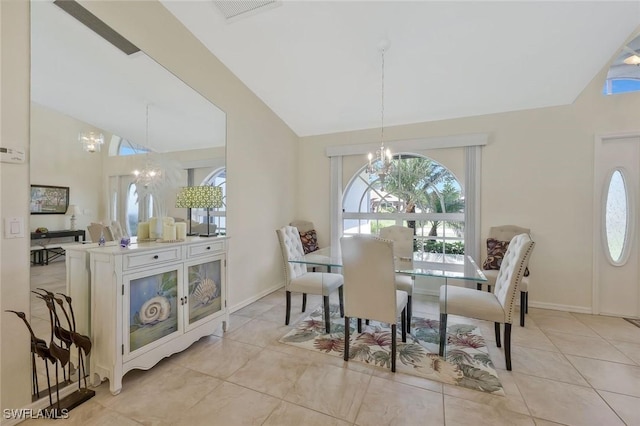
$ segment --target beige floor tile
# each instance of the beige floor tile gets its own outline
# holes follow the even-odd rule
[[[562,353],[558,353],[529,348],[512,347],[512,371],[543,378],[547,378],[563,382],[586,386],[589,385],[580,374],[565,357]]]
[[[217,343],[206,345],[201,345],[176,355],[175,362],[183,366],[221,379],[225,379],[247,363],[255,355],[263,349],[259,347],[228,339],[224,339]]]
[[[282,401],[279,406],[275,409],[263,424],[263,426],[297,426],[301,425],[310,426],[349,426],[351,423],[323,414],[313,410],[283,401]]]
[[[305,370],[309,363],[305,358],[294,356],[283,357],[283,354],[265,349],[251,359],[242,367],[227,379],[227,381],[261,392],[271,395],[278,398],[282,398],[293,386]]]
[[[545,420],[537,418],[534,418],[534,423],[535,421],[536,426],[564,426],[560,423],[558,423]]]
[[[564,354],[574,355],[591,358],[635,365],[633,361],[626,356],[619,350],[604,339],[600,337],[592,337],[576,335],[564,333],[546,332],[549,338],[560,350]]]
[[[251,318],[254,318],[273,307],[272,303],[257,301],[239,310],[234,312],[234,314]]]
[[[568,355],[567,358],[595,389],[608,391],[638,397],[640,397],[640,366],[635,366]]]
[[[560,332],[585,336],[598,337],[598,334],[593,330],[582,322],[575,318],[571,317],[565,317],[548,316],[544,317],[537,317],[535,320],[538,327],[545,332],[549,331],[554,332]]]
[[[388,380],[393,382],[402,383],[408,385],[435,392],[442,393],[443,389],[443,383],[435,381],[409,374],[406,374],[397,370],[394,374],[387,368],[374,368],[371,369],[371,374],[376,377]],[[357,364],[354,362],[349,362],[349,364]]]
[[[630,426],[633,425],[637,426],[640,425],[640,398],[624,395],[603,391],[598,391],[601,396],[626,424]]]
[[[224,337],[226,333],[232,332],[238,329],[244,325],[252,319],[249,317],[233,314],[231,314],[229,319],[228,328],[225,333],[220,326],[214,334],[220,337]]]
[[[272,342],[278,340],[290,331],[290,328],[283,324],[279,325],[273,322],[259,319],[253,319],[234,331],[226,334],[224,339],[227,339],[250,344],[258,346],[265,347]]]
[[[617,349],[627,356],[628,358],[633,360],[637,365],[640,365],[640,343],[633,343],[624,341],[614,340],[610,340],[610,343],[614,345]]]
[[[506,426],[521,425],[534,425],[534,421],[530,416],[490,406],[480,403],[447,395],[444,395],[445,424],[451,425],[497,426],[502,425]]]
[[[542,330],[536,327],[521,327],[517,324],[512,324],[512,347],[514,346],[539,349],[541,350],[557,352],[559,350]]]
[[[182,412],[180,417],[172,424],[190,426],[198,425],[217,426],[225,426],[262,425],[264,422],[280,403],[279,399],[231,383],[225,382],[210,393],[188,411]]]
[[[126,383],[120,394],[102,402],[110,408],[130,418],[142,423],[161,424],[165,422],[172,422],[180,417],[211,391],[220,386],[222,382],[218,379],[168,362],[165,368],[151,377],[147,376],[148,380],[137,380],[133,383]]]
[[[623,424],[618,417],[599,396],[596,391],[591,388],[515,373],[515,379],[526,403],[534,417],[564,424],[578,425],[611,426]]]
[[[68,412],[68,418],[56,420],[38,419],[33,419],[20,423],[22,426],[35,426],[45,424],[58,424],[61,422],[66,426],[83,426],[87,425],[104,426],[135,426],[140,424],[113,410],[106,408],[95,402],[90,400]]]
[[[304,373],[284,398],[285,400],[350,422],[354,421],[361,404],[371,376],[351,370],[323,364],[313,364],[308,366]]]
[[[402,425],[444,424],[443,404],[443,394],[421,389],[380,378],[374,377],[370,381],[355,423],[362,426],[387,424]],[[406,413],[411,413],[410,417]]]
[[[626,341],[640,344],[640,327],[637,327],[621,318],[604,316],[577,314],[573,314],[579,321],[587,325],[595,331],[602,337],[609,339]]]

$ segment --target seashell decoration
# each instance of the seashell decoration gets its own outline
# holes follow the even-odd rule
[[[139,314],[140,324],[148,324],[163,321],[167,319],[171,312],[171,306],[168,298],[161,296],[155,296],[144,303],[141,308]]]
[[[204,305],[211,303],[215,297],[217,289],[217,285],[213,280],[209,278],[205,278],[199,283],[197,285],[192,295],[197,301]]]

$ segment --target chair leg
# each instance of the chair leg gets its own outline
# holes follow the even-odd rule
[[[326,333],[329,334],[330,332],[330,319],[329,300],[329,296],[323,296],[324,308],[324,316]]]
[[[363,319],[359,318],[357,320],[357,329],[358,333],[362,333],[362,320]]]
[[[500,325],[499,321],[494,323],[495,327],[495,331],[496,343],[497,347],[501,347],[500,330]]]
[[[289,325],[290,319],[291,299],[291,293],[290,291],[286,291],[286,312],[285,325]]]
[[[307,298],[307,294],[305,293],[303,293],[302,298],[302,312],[305,312],[306,310]]]
[[[528,292],[526,292],[525,295],[525,301],[526,299],[525,308],[525,313],[528,314]]]
[[[397,326],[396,324],[392,324],[391,328],[392,328],[392,341],[391,362],[391,371],[394,372],[396,371],[396,335],[397,329],[396,331]]]
[[[407,307],[404,308],[401,314],[401,318],[402,338],[402,342],[406,342],[407,328],[406,324],[407,322],[406,318],[407,314]]]
[[[446,336],[447,322],[447,314],[442,314],[441,312],[440,317],[440,334],[439,339],[440,337],[439,350],[439,355],[442,356],[444,355],[444,351],[447,338]]]
[[[526,293],[521,291],[520,296],[520,326],[523,327],[525,326],[525,320],[526,300]]]
[[[511,324],[507,323],[505,323],[504,340],[505,346],[505,350],[506,368],[508,371],[512,371],[511,358]]]
[[[343,286],[340,286],[338,290],[339,292],[339,299],[340,313],[341,317],[344,317],[344,301],[343,290]]]
[[[406,308],[406,320],[407,318],[406,325],[406,329],[407,333],[411,333],[411,329],[412,311],[412,297],[410,294],[408,297],[408,302]]]
[[[348,361],[349,359],[349,353],[350,325],[350,321],[349,317],[345,316],[344,318],[345,322],[344,333],[344,353],[343,357],[344,361]]]

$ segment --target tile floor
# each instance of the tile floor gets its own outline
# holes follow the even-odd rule
[[[373,425],[608,425],[640,425],[640,329],[621,319],[531,308],[524,328],[513,325],[513,372],[505,371],[503,351],[495,346],[492,323],[478,322],[489,345],[491,355],[505,389],[506,398],[402,374],[354,362],[345,363],[339,358],[292,347],[277,342],[290,329],[284,325],[284,292],[280,290],[232,314],[230,329],[202,339],[183,352],[167,358],[148,371],[132,371],[125,376],[121,394],[110,395],[107,382],[96,388],[95,397],[72,411],[65,425]],[[438,305],[427,297],[415,296],[414,314],[438,314]],[[304,316],[300,311],[301,297],[294,297],[292,324]],[[308,313],[320,304],[320,298],[309,296]],[[54,422],[50,420],[27,420],[25,425]],[[52,278],[56,273],[40,274]]]

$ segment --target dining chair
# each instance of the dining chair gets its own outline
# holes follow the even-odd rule
[[[314,251],[317,251],[319,248],[317,240],[317,233],[313,222],[305,220],[294,220],[288,224],[297,228],[299,233],[304,253],[307,254]],[[307,269],[313,272],[322,272],[327,271],[325,267],[315,265],[313,266],[308,266]],[[303,293],[302,308],[302,312],[305,312],[306,308],[307,297],[306,293]]]
[[[286,312],[285,325],[288,325],[290,320],[291,298],[291,292],[297,292],[305,294],[314,294],[323,296],[323,304],[325,327],[327,333],[330,333],[330,320],[329,297],[331,293],[337,289],[339,293],[340,315],[344,316],[343,289],[343,277],[341,274],[322,272],[308,272],[306,265],[302,264],[289,262],[290,259],[302,257],[304,253],[297,228],[290,226],[286,226],[276,231],[281,249],[285,279],[286,303]]]
[[[504,225],[490,228],[487,240],[487,258],[483,264],[483,272],[488,281],[483,283],[477,282],[477,289],[482,289],[484,283],[487,285],[487,290],[492,291],[493,286],[495,286],[496,280],[500,267],[500,262],[506,251],[506,248],[513,237],[523,233],[530,234],[530,229],[512,225]],[[528,312],[529,269],[526,270],[519,287],[520,293],[520,326],[525,327],[525,316]]]
[[[406,308],[408,300],[408,295],[406,291],[396,290],[393,248],[393,241],[384,239],[369,235],[354,235],[340,238],[343,265],[344,283],[344,316],[345,320],[344,355],[344,360],[349,361],[349,348],[350,318],[358,318],[358,332],[361,332],[361,325],[362,319],[370,319],[390,324],[392,341],[391,356],[391,371],[396,372],[396,351],[397,317],[401,317],[402,342],[406,342]]]
[[[105,236],[105,241],[114,241],[114,239],[111,228],[100,223],[91,223],[87,228],[91,238],[91,241],[95,243],[99,241],[101,235]]]
[[[443,357],[447,336],[447,323],[448,315],[456,315],[495,322],[496,346],[501,348],[500,333],[500,324],[504,323],[504,338],[506,369],[511,371],[511,329],[513,313],[517,291],[535,244],[528,234],[518,234],[510,242],[497,277],[493,293],[480,290],[454,286],[444,286],[440,288],[440,337],[439,354]]]
[[[381,238],[394,241],[393,248],[395,263],[395,268],[402,270],[413,269],[414,238],[414,229],[404,226],[394,225],[386,227],[380,229],[379,234]],[[410,332],[412,313],[412,295],[415,282],[415,276],[403,274],[395,274],[396,289],[408,292],[408,297],[407,310],[406,314],[407,320],[407,332]]]

